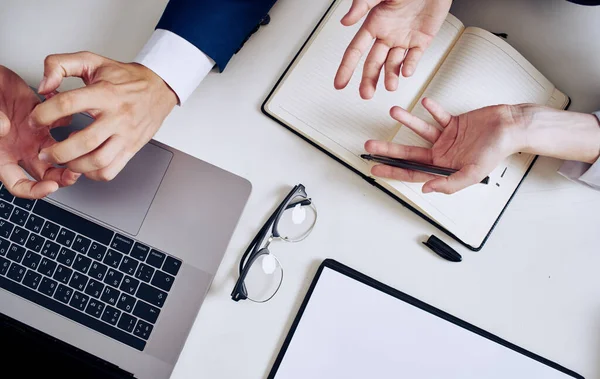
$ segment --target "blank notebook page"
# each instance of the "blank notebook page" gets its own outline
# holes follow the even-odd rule
[[[396,379],[400,378],[421,379],[483,379],[532,378],[563,379],[572,377],[411,305],[365,284],[325,267],[320,277],[274,379],[328,379],[333,378],[356,379]]]
[[[489,105],[529,103],[547,104],[556,88],[508,44],[490,33],[478,28],[467,28],[458,41],[422,96],[434,99],[454,116]],[[526,154],[516,154],[500,163],[490,175],[490,185],[477,184],[450,196],[443,194],[422,194],[422,183],[417,184],[393,182],[394,186],[461,239],[473,246],[480,245],[514,192],[534,157]],[[406,127],[402,127],[392,141],[399,143],[413,145],[414,138],[421,138]],[[434,125],[438,125],[419,102],[410,113]],[[420,145],[432,145],[422,139]]]
[[[334,79],[345,50],[360,27],[362,21],[351,27],[345,27],[339,22],[352,5],[352,0],[342,0],[337,3],[306,50],[296,62],[294,68],[287,76],[275,95],[267,105],[268,110],[283,122],[293,127],[323,147],[334,152],[347,162],[368,171],[369,165],[359,158],[360,154],[364,154],[364,143],[369,139],[390,140],[397,131],[398,123],[390,117],[389,111],[393,105],[408,107],[416,100],[464,27],[454,16],[449,15],[440,32],[420,62],[418,72],[412,78],[401,78],[397,92],[387,92],[384,87],[383,73],[381,76],[375,96],[372,100],[362,100],[359,95],[359,86],[362,75],[362,69],[366,54],[361,61],[348,86],[343,90],[335,90]]]

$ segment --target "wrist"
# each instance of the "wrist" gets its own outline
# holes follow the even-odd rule
[[[144,75],[150,85],[150,87],[157,97],[157,104],[166,110],[165,118],[179,102],[179,98],[173,89],[156,73],[144,65],[136,63],[132,63],[144,71]]]

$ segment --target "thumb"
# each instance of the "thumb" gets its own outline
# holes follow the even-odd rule
[[[348,13],[342,18],[341,23],[346,26],[350,26],[353,25],[366,15],[373,7],[379,4],[383,0],[353,0],[353,3]]]
[[[104,58],[98,55],[88,52],[77,52],[79,53],[48,55],[44,62],[44,76],[38,88],[38,93],[45,95],[57,90],[65,77],[80,77],[87,83],[94,72],[103,62]]]
[[[422,189],[423,193],[439,192],[446,194],[453,194],[469,186],[480,182],[485,175],[482,176],[479,169],[474,165],[467,165],[457,172],[447,177],[439,177],[429,181],[424,184]]]
[[[11,124],[9,119],[4,113],[0,111],[0,138],[5,137],[10,131],[10,124]]]

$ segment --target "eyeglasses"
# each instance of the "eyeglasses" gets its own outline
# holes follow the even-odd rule
[[[263,303],[272,299],[279,289],[283,280],[283,268],[278,258],[271,253],[270,246],[273,241],[280,240],[287,242],[298,242],[304,240],[312,231],[317,219],[317,211],[312,200],[307,195],[303,184],[298,184],[290,192],[269,218],[249,245],[241,259],[239,267],[239,277],[231,293],[232,299],[236,301],[248,299],[254,302]],[[271,235],[266,238],[270,229]]]

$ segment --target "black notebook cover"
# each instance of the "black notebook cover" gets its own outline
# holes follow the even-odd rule
[[[301,320],[304,312],[310,300],[312,294],[324,269],[330,269],[353,279],[363,284],[371,287],[397,299],[438,317],[478,335],[552,368],[574,378],[585,379],[581,375],[558,364],[520,347],[513,344],[499,337],[430,305],[382,283],[335,260],[329,259],[325,259],[321,264],[317,271],[293,322],[268,376],[268,379],[275,379],[279,368]]]
[[[310,40],[317,31],[322,22],[326,19],[327,15],[332,11],[334,6],[338,0],[334,0],[308,37],[293,59],[289,64],[263,103],[261,109],[264,114],[276,122],[283,126],[315,147],[328,155],[360,176],[368,182],[388,195],[455,240],[467,248],[473,251],[480,251],[484,246],[501,217],[520,187],[523,181],[530,171],[538,157],[536,155],[518,185],[489,231],[479,246],[472,246],[463,241],[455,235],[426,215],[376,182],[373,178],[365,175],[330,152],[320,147],[320,146],[304,136],[293,128],[280,121],[266,109],[267,104],[287,74],[292,68],[293,65],[307,45]],[[571,100],[569,97],[569,103],[565,109],[569,108]]]

